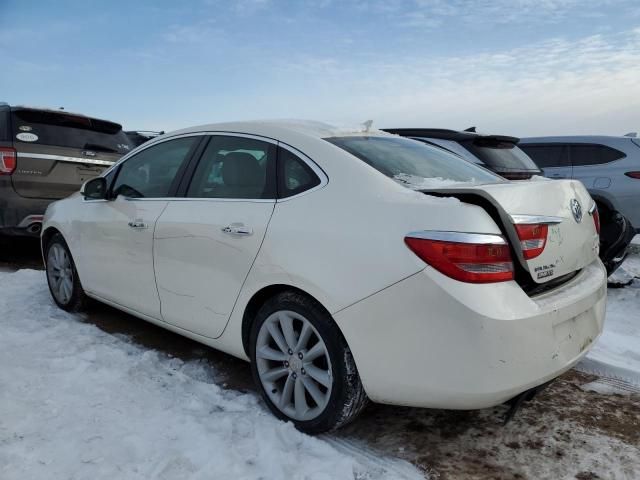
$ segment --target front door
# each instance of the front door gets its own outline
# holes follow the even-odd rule
[[[82,218],[77,227],[79,234],[80,277],[84,287],[88,292],[154,318],[160,318],[160,304],[155,281],[153,261],[153,238],[156,222],[165,208],[179,179],[185,164],[199,137],[184,137],[153,145],[124,161],[117,172],[110,190],[113,200],[85,200]]]
[[[218,337],[224,329],[243,284],[257,255],[275,206],[275,144],[244,136],[214,135],[210,140],[195,171],[184,198],[170,201],[158,221],[155,234],[154,253],[157,286],[161,302],[162,318],[167,322],[184,329],[212,338]]]

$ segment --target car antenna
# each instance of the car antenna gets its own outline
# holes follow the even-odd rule
[[[369,132],[370,129],[373,123],[373,120],[368,120],[364,122],[362,124],[365,128],[364,132]]]
[[[476,133],[476,128],[477,127],[473,126],[471,127],[470,127],[464,130],[466,132]]]
[[[638,133],[636,132],[631,132],[624,135],[626,137],[631,137],[636,138],[638,137]]]

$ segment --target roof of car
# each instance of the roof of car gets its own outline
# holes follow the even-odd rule
[[[390,128],[383,131],[403,136],[412,137],[425,137],[457,141],[466,140],[470,140],[489,137],[496,140],[513,143],[518,143],[519,138],[515,137],[499,135],[491,135],[472,132],[438,128]]]
[[[168,135],[174,135],[188,133],[205,132],[203,131],[216,132],[252,133],[260,135],[277,138],[281,135],[292,132],[310,137],[323,138],[354,135],[357,136],[388,136],[391,134],[375,129],[367,129],[363,126],[355,127],[346,127],[338,126],[316,121],[306,120],[257,120],[255,121],[240,121],[234,122],[209,124],[196,126],[168,133]]]

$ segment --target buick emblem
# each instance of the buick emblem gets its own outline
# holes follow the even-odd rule
[[[570,208],[573,216],[576,222],[579,223],[581,222],[583,214],[582,213],[582,208],[580,204],[577,199],[573,198],[570,202]]]

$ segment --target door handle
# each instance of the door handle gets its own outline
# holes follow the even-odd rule
[[[139,229],[144,229],[148,227],[148,225],[142,221],[136,220],[137,221],[132,221],[128,222],[128,226],[132,228]]]
[[[240,235],[247,236],[253,234],[253,229],[244,225],[240,223],[234,223],[221,229],[225,233],[236,235]]]

